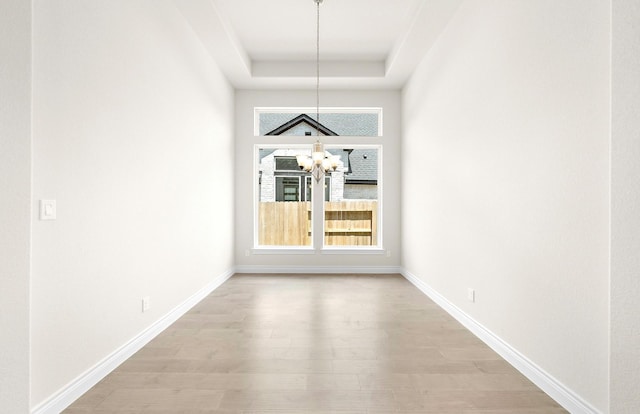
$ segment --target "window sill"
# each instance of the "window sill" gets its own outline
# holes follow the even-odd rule
[[[385,254],[386,250],[378,247],[368,248],[365,247],[361,248],[345,247],[347,248],[335,247],[326,247],[322,249],[316,249],[309,247],[296,248],[286,247],[282,248],[274,247],[260,247],[256,248],[251,248],[251,255],[313,255],[317,254],[328,255],[381,255]]]
[[[307,247],[295,248],[287,247],[283,248],[271,247],[259,247],[251,249],[251,253],[254,255],[313,255],[317,252],[311,247]]]
[[[381,255],[385,254],[385,249],[378,247],[366,248],[357,248],[349,247],[345,248],[335,247],[326,247],[321,250],[321,254],[330,255]]]

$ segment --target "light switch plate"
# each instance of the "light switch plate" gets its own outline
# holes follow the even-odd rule
[[[40,220],[55,220],[57,215],[56,206],[56,200],[40,200]]]

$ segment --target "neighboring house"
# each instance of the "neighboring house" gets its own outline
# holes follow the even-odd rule
[[[298,166],[295,156],[304,154],[309,155],[309,149],[261,149],[259,155],[260,160],[259,173],[260,202],[277,201],[311,201],[311,175],[301,170]],[[337,170],[325,177],[325,201],[340,201],[346,199],[377,199],[378,154],[377,149],[332,149],[325,151],[327,155],[337,155],[341,158]],[[290,135],[302,136],[307,135],[338,136],[335,132],[317,122],[307,114],[302,114],[267,133],[266,135]]]
[[[311,192],[312,176],[298,167],[296,155],[309,155],[309,150],[301,149],[260,149],[259,184],[261,202],[280,201],[311,201]],[[325,201],[340,201],[343,197],[344,176],[345,166],[341,161],[336,171],[324,177],[325,183]]]

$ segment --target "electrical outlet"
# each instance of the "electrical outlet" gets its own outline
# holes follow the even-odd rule
[[[40,200],[40,220],[56,220],[56,200]]]
[[[248,250],[245,250],[245,256],[248,257],[250,256],[250,250],[246,249]]]
[[[469,301],[471,302],[475,302],[475,290],[471,288],[468,288],[467,295]]]
[[[389,257],[391,257],[391,251],[389,250],[386,251],[386,256]]]
[[[145,312],[149,310],[151,306],[150,299],[150,297],[148,296],[142,298],[142,312]]]

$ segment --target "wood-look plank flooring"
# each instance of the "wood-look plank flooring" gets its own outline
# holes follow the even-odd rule
[[[437,413],[442,414],[545,414],[566,413],[563,409],[400,275],[235,275],[64,411],[69,414],[94,413],[329,414]]]

